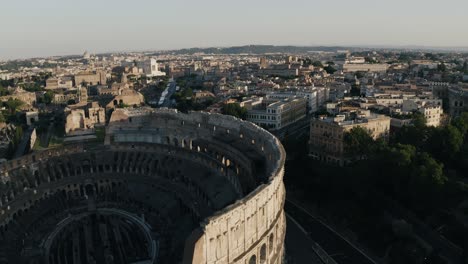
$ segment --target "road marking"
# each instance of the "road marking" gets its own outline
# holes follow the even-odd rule
[[[310,213],[309,214],[308,210],[294,202],[290,200],[286,199],[286,201],[297,207],[299,209],[308,215],[327,228],[335,234],[339,236],[340,238],[346,242],[352,247],[364,256],[370,261],[375,264],[379,264],[376,262],[361,250],[332,228],[322,221]]]
[[[308,237],[308,233],[294,218],[287,213],[286,214],[287,218],[289,218],[301,231],[302,232]]]

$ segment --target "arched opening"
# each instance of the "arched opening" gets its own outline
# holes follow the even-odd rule
[[[251,258],[249,260],[248,264],[256,264],[256,255],[255,255],[251,256]]]
[[[274,234],[271,234],[269,237],[269,249],[270,255],[273,251],[274,245]]]
[[[262,264],[266,263],[266,255],[267,257],[266,250],[266,244],[263,244],[260,249],[260,264]]]
[[[86,194],[89,198],[90,197],[94,196],[94,186],[92,184],[88,184],[88,186],[87,184],[85,188]]]

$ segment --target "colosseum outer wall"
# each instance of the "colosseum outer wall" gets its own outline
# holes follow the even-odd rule
[[[165,113],[173,118],[150,119],[151,123],[131,118],[131,113],[118,113],[112,117],[116,125],[113,129],[118,130],[118,122],[124,122],[127,127],[131,122],[136,127],[142,128],[142,121],[145,128],[152,127],[158,127],[163,130],[170,128],[177,140],[183,139],[209,138],[216,134],[228,133],[235,134],[258,152],[265,156],[270,174],[266,183],[259,186],[252,192],[232,205],[206,219],[199,229],[194,231],[186,242],[183,263],[204,264],[238,263],[255,264],[274,264],[282,262],[285,231],[286,227],[284,211],[285,191],[283,182],[285,153],[281,143],[272,135],[254,124],[231,117],[201,113],[192,113],[188,115],[179,115],[174,119],[174,112],[169,110]],[[163,142],[162,138],[152,138],[146,137],[145,140]],[[238,156],[234,159],[238,164],[242,158]],[[162,137],[166,133],[159,131]]]
[[[170,144],[175,140],[180,144],[186,141],[192,151],[192,140],[221,138],[227,134],[234,136],[243,144],[254,150],[265,158],[267,175],[263,182],[233,204],[224,208],[213,215],[205,219],[186,241],[183,263],[204,264],[238,263],[253,264],[282,263],[286,225],[284,211],[285,191],[283,182],[285,155],[284,150],[279,140],[264,130],[248,122],[229,117],[204,113],[178,114],[172,111],[160,111],[150,118],[140,118],[142,113],[132,112],[125,113],[123,109],[116,109],[117,114],[113,115],[107,133],[106,144],[112,144],[112,140],[119,137],[110,138],[114,132],[118,133],[121,127],[134,127],[130,131],[131,138],[138,137],[139,142]],[[0,168],[1,174],[8,178],[8,171],[16,167],[20,167],[27,164],[34,164],[37,160],[70,152],[83,152],[83,146],[73,146],[57,150],[51,150],[32,155],[4,164]],[[229,155],[232,162],[243,169],[244,173],[250,174],[248,167],[248,159],[234,150],[225,150],[224,154]],[[149,128],[155,129],[160,136],[157,140],[153,137],[155,131],[144,131]],[[8,221],[9,214],[0,215],[1,222]],[[144,115],[153,115],[151,110],[143,110]],[[167,136],[175,137],[165,142]],[[237,180],[232,182],[237,186]],[[235,173],[225,175],[237,175]]]
[[[283,209],[285,194],[284,187],[282,181],[283,170],[274,180],[267,185],[263,186],[240,202],[226,209],[218,215],[208,219],[203,227],[203,235],[193,242],[193,238],[188,240],[186,250],[193,249],[193,255],[186,253],[185,263],[201,264],[240,263],[252,264],[257,263],[281,263],[283,252],[283,247],[285,231],[285,219]],[[200,232],[195,232],[193,236],[197,237]],[[189,245],[194,242],[193,246]]]

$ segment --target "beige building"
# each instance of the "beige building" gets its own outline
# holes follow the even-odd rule
[[[36,103],[36,94],[33,92],[29,92],[19,87],[16,87],[11,95],[9,95],[0,97],[0,102],[4,102],[9,100],[10,98],[19,100],[27,104],[26,108],[32,106]]]
[[[75,75],[75,85],[79,85],[83,83],[86,83],[90,85],[105,85],[107,80],[106,77],[106,73],[103,71],[98,71],[94,72],[82,72],[78,74]]]
[[[46,80],[46,85],[45,89],[51,90],[56,89],[60,88],[59,87],[59,79],[57,78],[51,77]]]
[[[119,95],[115,96],[106,106],[106,109],[116,108],[120,105],[135,106],[139,106],[143,104],[144,102],[144,96],[140,93],[134,90],[130,89],[126,89],[120,91]]]
[[[420,99],[410,99],[408,100],[404,100],[402,104],[402,109],[403,113],[414,112],[412,111],[417,111],[422,114],[423,114],[426,119],[426,125],[436,127],[440,126],[441,121],[443,113],[442,104],[442,99],[430,99],[426,100]]]
[[[263,75],[280,76],[285,77],[298,76],[299,74],[299,69],[291,66],[290,64],[281,64],[277,65],[271,65],[267,68],[262,68],[258,71],[259,75]]]
[[[265,128],[272,130],[276,130],[293,123],[305,117],[307,108],[307,101],[305,98],[297,96],[281,99],[268,99],[260,98],[255,102],[247,102],[241,105],[244,106],[248,109],[247,120]]]
[[[65,131],[67,135],[71,134],[76,131],[84,131],[88,130],[93,129],[96,124],[105,125],[105,109],[99,106],[98,102],[93,102],[84,109],[75,109],[71,110],[66,119]]]
[[[342,165],[346,162],[347,158],[345,155],[344,136],[346,132],[350,131],[353,127],[361,127],[366,129],[374,139],[383,138],[387,138],[390,130],[390,122],[391,118],[386,116],[373,114],[368,110],[346,115],[338,115],[335,117],[326,117],[311,120],[310,130],[309,151],[310,156],[315,159],[340,165]]]
[[[379,64],[359,63],[349,63],[343,65],[343,71],[346,72],[356,72],[360,71],[363,72],[386,72],[388,68],[388,64]]]

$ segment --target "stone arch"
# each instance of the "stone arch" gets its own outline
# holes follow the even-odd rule
[[[248,264],[256,264],[256,255],[252,255],[249,260]]]
[[[263,244],[260,249],[260,264],[262,264],[266,263],[267,257],[266,248],[266,244]]]
[[[274,246],[274,234],[272,234],[274,233],[270,234],[269,239],[269,249],[268,247],[270,254],[273,252]]]

